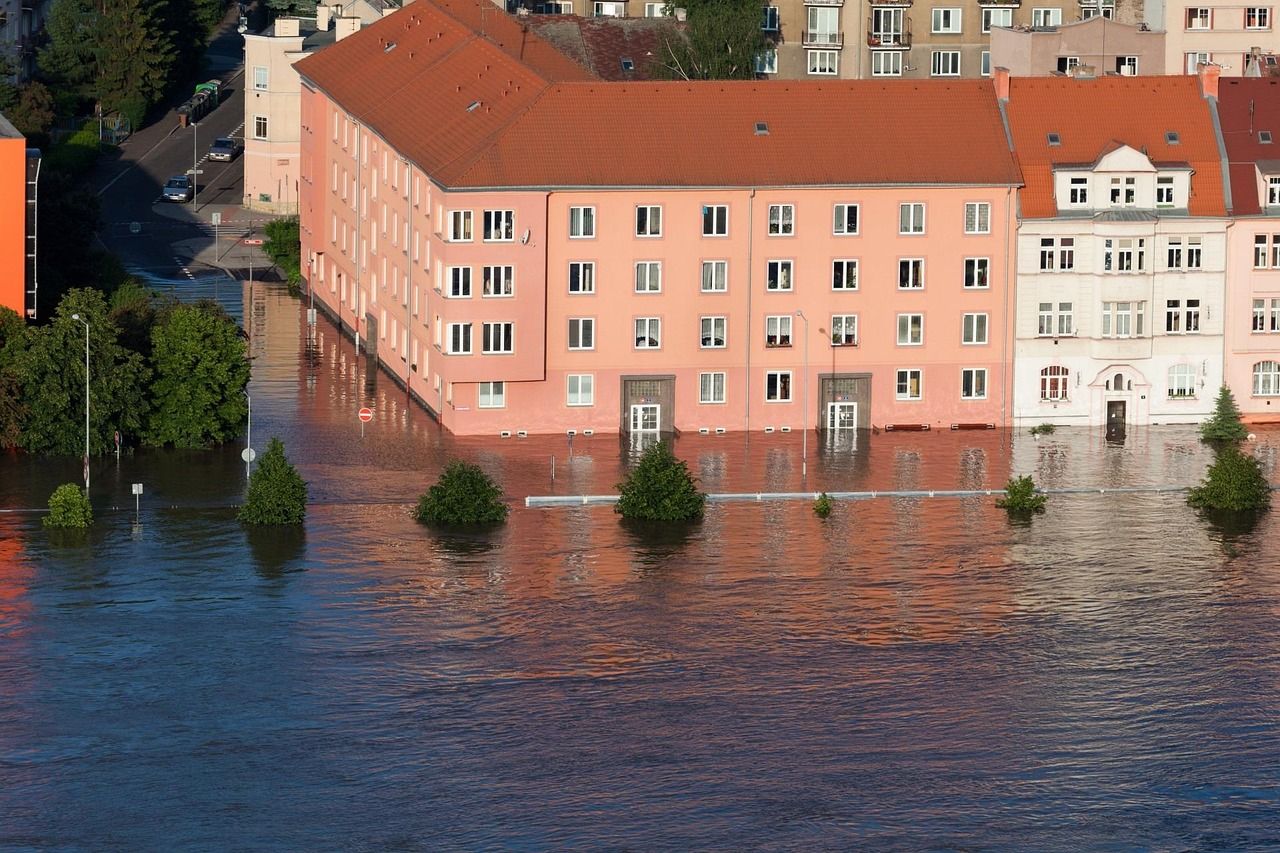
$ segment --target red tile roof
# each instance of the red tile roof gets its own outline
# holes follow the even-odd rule
[[[1031,219],[1056,216],[1052,169],[1057,165],[1093,163],[1119,143],[1144,152],[1155,163],[1188,163],[1195,169],[1188,213],[1200,216],[1226,215],[1220,154],[1207,101],[1202,96],[1196,75],[1157,77],[1110,77],[1090,79],[1055,77],[1011,79],[1007,112],[1017,157],[1026,185],[1020,196],[1020,215]],[[1178,145],[1166,141],[1166,131],[1178,132]],[[1049,145],[1049,133],[1059,133],[1060,145]]]
[[[612,81],[641,81],[652,79],[651,66],[662,53],[665,39],[684,39],[680,29],[683,25],[666,18],[588,18],[572,15],[535,15],[525,18],[533,31],[602,79]],[[627,71],[623,66],[623,60],[629,60],[632,67]]]
[[[601,83],[510,16],[479,11],[485,0],[420,0],[296,64],[301,76],[445,186],[471,187],[632,186],[722,186],[928,184],[1016,185],[1022,182],[1004,135],[990,80]],[[767,123],[768,133],[756,133],[756,123]]]
[[[1255,215],[1263,213],[1256,180],[1257,162],[1280,160],[1280,78],[1222,78],[1219,90],[1219,116],[1230,167],[1232,211],[1236,215]],[[1273,142],[1261,143],[1258,131],[1270,131]]]

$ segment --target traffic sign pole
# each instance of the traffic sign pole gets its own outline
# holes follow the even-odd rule
[[[373,410],[368,407],[361,407],[358,412],[358,416],[361,426],[361,437],[364,438],[364,426],[373,419]]]

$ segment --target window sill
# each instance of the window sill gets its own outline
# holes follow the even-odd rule
[[[770,343],[766,342],[765,346],[769,349],[791,348],[792,344],[790,343]]]
[[[831,342],[831,348],[853,348],[859,345],[856,340],[849,342]]]

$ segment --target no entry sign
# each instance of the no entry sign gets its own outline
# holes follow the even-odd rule
[[[366,407],[362,407],[358,413],[359,420],[365,423],[371,422],[373,418],[373,409]]]

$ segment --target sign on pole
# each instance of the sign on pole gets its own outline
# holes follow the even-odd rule
[[[135,515],[140,514],[140,497],[143,493],[143,483],[132,483],[132,493],[135,497]]]
[[[363,439],[364,433],[364,425],[369,422],[372,421],[374,413],[372,409],[368,407],[361,407],[358,412],[358,417],[361,423],[361,436]]]
[[[246,245],[255,246],[259,246],[264,244],[264,240],[260,238],[247,238],[242,241]]]
[[[221,223],[222,216],[221,212],[213,212],[211,215],[211,221],[213,226],[219,226]]]

